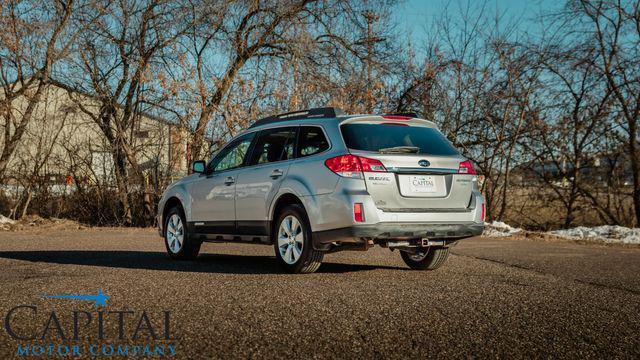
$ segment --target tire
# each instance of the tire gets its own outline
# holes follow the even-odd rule
[[[314,273],[320,266],[323,258],[324,252],[313,249],[311,228],[304,208],[300,205],[289,205],[282,210],[278,215],[272,233],[272,237],[276,258],[280,266],[288,273]]]
[[[427,252],[421,256],[405,251],[401,251],[401,256],[403,260],[411,269],[418,270],[434,270],[442,266],[448,258],[449,252],[449,247],[431,247],[423,249]]]
[[[201,242],[191,239],[186,229],[186,219],[183,211],[181,207],[173,207],[168,211],[164,221],[164,242],[168,254],[172,259],[183,260],[191,260],[197,258],[201,246]]]

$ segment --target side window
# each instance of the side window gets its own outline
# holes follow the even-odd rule
[[[255,133],[251,133],[237,139],[222,150],[212,161],[212,167],[213,171],[221,171],[242,166],[246,155]]]
[[[280,128],[265,130],[260,133],[255,143],[249,164],[253,165],[292,159],[293,157],[296,131],[296,127],[287,127],[285,128]]]
[[[300,132],[298,144],[297,157],[303,157],[308,156],[322,152],[329,148],[329,144],[321,128],[316,126],[304,126],[300,128]]]

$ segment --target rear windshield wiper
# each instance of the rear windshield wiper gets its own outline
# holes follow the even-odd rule
[[[420,148],[419,147],[409,146],[396,146],[398,147],[383,148],[378,150],[379,153],[413,153],[418,154],[420,150]]]

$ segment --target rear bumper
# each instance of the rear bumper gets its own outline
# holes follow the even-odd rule
[[[453,240],[466,238],[474,236],[481,235],[484,227],[482,223],[436,224],[438,223],[376,223],[378,224],[358,225],[329,230],[313,232],[313,240],[314,248],[318,250],[328,250],[333,242],[360,242],[360,238],[385,239],[413,238],[448,239]]]
[[[376,202],[366,189],[363,181],[358,179],[341,178],[334,192],[328,194],[302,197],[301,199],[306,209],[312,230],[316,232],[358,226],[378,226],[378,224],[399,224],[433,226],[429,224],[479,224],[483,223],[482,214],[482,206],[484,200],[480,192],[474,188],[466,208],[435,208],[431,209],[423,208],[394,210],[394,208],[386,208],[387,204],[382,201]],[[355,202],[363,205],[365,222],[361,223],[355,222],[353,211]]]

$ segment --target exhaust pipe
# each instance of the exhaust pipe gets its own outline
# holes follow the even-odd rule
[[[410,245],[412,244],[408,241],[390,241],[386,243],[389,248],[408,247],[414,247],[417,245]]]

